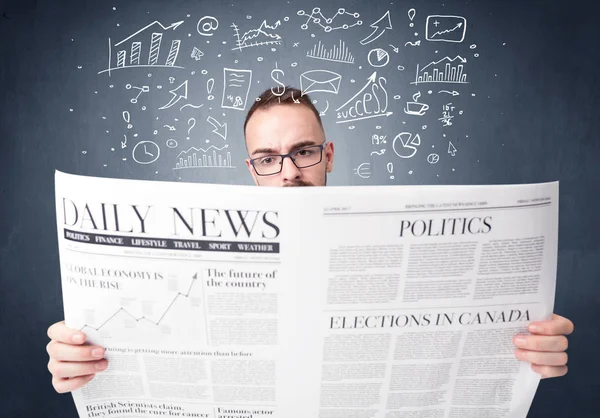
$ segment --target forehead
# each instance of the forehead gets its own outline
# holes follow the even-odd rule
[[[301,141],[311,140],[318,144],[324,141],[324,133],[314,113],[306,106],[299,104],[288,104],[284,105],[276,105],[266,109],[259,109],[252,115],[246,127],[246,141],[250,155],[258,149],[268,148],[280,152],[285,152]]]

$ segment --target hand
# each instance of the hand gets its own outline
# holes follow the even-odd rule
[[[533,322],[529,324],[528,329],[532,335],[516,335],[513,341],[518,348],[515,352],[515,357],[520,360],[530,362],[532,370],[537,373],[541,374],[542,378],[560,377],[566,374],[568,370],[566,365],[568,357],[566,351],[568,345],[568,341],[565,335],[571,334],[574,329],[573,323],[568,319],[553,313],[553,319],[546,321]]]
[[[85,334],[78,330],[69,328],[62,321],[49,326],[48,335],[51,340],[46,347],[50,358],[48,368],[52,375],[52,383],[55,389],[59,393],[69,392],[80,388],[89,382],[94,377],[95,373],[106,369],[108,362],[104,358],[105,349],[96,345],[84,345],[86,338]]]

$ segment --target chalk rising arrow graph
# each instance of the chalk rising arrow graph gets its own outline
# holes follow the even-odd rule
[[[389,29],[392,30],[392,25],[389,10],[378,20],[369,26],[375,29],[370,35],[360,41],[361,45],[366,45],[374,41],[384,34],[384,32]],[[381,22],[385,19],[388,20],[385,22]]]
[[[198,274],[195,274],[193,277],[187,292],[185,293],[178,292],[165,310],[157,321],[151,319],[144,316],[137,317],[128,311],[124,308],[121,308],[111,315],[100,325],[95,327],[86,323],[80,330],[82,331],[87,328],[90,328],[99,331],[106,325],[114,318],[121,314],[127,315],[132,318],[137,322],[144,321],[148,322],[157,326],[159,326],[171,308],[180,297],[188,298],[191,290],[197,279]]]
[[[170,25],[166,27],[161,23],[157,21],[154,21],[145,27],[136,32],[123,40],[119,42],[114,45],[115,47],[120,45],[144,31],[154,25],[157,25],[165,31],[169,30],[170,29],[174,30],[178,28],[185,21],[181,21],[175,22]]]
[[[336,112],[338,112],[346,106],[352,102],[358,97],[367,89],[372,86],[377,82],[377,72],[374,72],[368,79],[364,87],[348,100],[343,104],[336,109]],[[382,116],[386,117],[394,113],[390,111],[386,113],[387,105],[378,112],[373,112],[367,116],[355,117],[349,114],[353,119],[348,119],[336,121],[336,123],[346,123],[378,117]],[[383,89],[385,96],[385,103],[388,102],[387,98],[387,94]],[[381,84],[381,80],[386,80],[381,76],[380,81]],[[369,94],[368,92],[364,94]]]
[[[169,102],[165,105],[159,108],[161,110],[167,109],[171,107],[181,100],[182,98],[187,99],[188,91],[188,80],[184,82],[176,88],[169,91],[173,96]]]

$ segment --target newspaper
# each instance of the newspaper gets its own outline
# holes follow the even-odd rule
[[[336,418],[525,418],[541,377],[514,357],[513,335],[526,332],[528,322],[552,318],[557,261],[558,183],[480,186],[397,186],[281,188],[121,180],[76,176],[56,172],[56,209],[66,325],[84,331],[91,342],[105,346],[109,368],[73,394],[79,417]]]

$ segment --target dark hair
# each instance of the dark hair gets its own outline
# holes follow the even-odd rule
[[[244,135],[246,131],[246,125],[251,117],[256,111],[261,109],[265,110],[276,105],[292,105],[296,104],[308,107],[315,115],[322,128],[323,126],[319,112],[315,107],[307,94],[303,94],[301,90],[299,89],[288,86],[284,87],[278,86],[266,90],[258,97],[247,113],[244,125]],[[274,92],[281,92],[282,88],[284,90],[282,95],[274,94]]]

